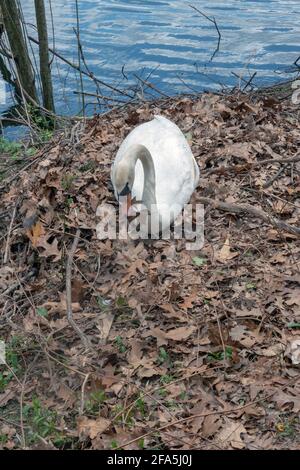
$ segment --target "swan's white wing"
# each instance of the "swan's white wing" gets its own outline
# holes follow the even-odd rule
[[[152,121],[142,124],[135,128],[125,139],[120,147],[115,160],[117,162],[121,159],[129,147],[136,144],[142,144],[150,151],[154,163],[156,179],[156,197],[158,209],[161,214],[163,219],[167,219],[166,213],[168,208],[175,204],[178,208],[177,215],[184,204],[188,202],[199,180],[199,168],[194,158],[188,143],[180,129],[168,119],[161,116],[156,116]],[[133,189],[133,195],[140,201],[142,196],[144,179],[143,168],[141,162],[137,161],[135,172],[135,179]]]

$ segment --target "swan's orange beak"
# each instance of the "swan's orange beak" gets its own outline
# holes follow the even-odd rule
[[[132,199],[131,192],[129,192],[125,197],[123,196],[121,201],[120,206],[121,213],[123,217],[128,217],[130,208],[132,204]]]

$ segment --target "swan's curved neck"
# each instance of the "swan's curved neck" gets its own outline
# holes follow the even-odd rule
[[[123,159],[128,159],[130,165],[134,171],[137,160],[140,160],[143,166],[144,174],[144,183],[142,201],[150,210],[152,204],[156,204],[156,191],[155,170],[153,160],[151,154],[147,148],[143,145],[134,145],[128,149],[128,151]]]

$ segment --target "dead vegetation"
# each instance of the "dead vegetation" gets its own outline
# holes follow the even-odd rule
[[[279,102],[271,96],[250,97],[245,95],[223,96],[204,94],[196,98],[185,97],[125,108],[91,120],[84,128],[82,123],[59,135],[36,155],[27,159],[25,169],[8,177],[2,185],[0,218],[2,259],[0,270],[1,337],[7,344],[7,365],[0,366],[0,445],[5,448],[180,449],[299,449],[300,328],[299,216],[300,212],[299,107],[287,101]],[[201,182],[192,200],[206,205],[204,247],[197,252],[185,250],[185,240],[141,242],[101,241],[96,238],[96,207],[103,202],[115,203],[109,179],[111,161],[119,145],[132,127],[160,113],[176,122],[187,136],[201,170]],[[88,340],[86,348],[71,319]]]

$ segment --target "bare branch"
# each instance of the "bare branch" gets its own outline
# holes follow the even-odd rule
[[[77,229],[70,252],[68,257],[66,269],[66,294],[67,314],[67,318],[69,323],[79,336],[82,342],[86,349],[91,349],[91,343],[75,322],[73,318],[72,303],[72,291],[71,293],[72,285],[71,281],[72,271],[72,267],[73,259],[75,252],[77,248],[80,235],[80,229]]]
[[[233,204],[215,200],[210,198],[205,197],[201,197],[196,200],[203,204],[210,204],[212,208],[214,208],[226,212],[241,214],[247,214],[260,219],[278,229],[285,231],[294,235],[300,236],[300,227],[293,226],[273,216],[268,214],[261,209],[252,206],[248,204]]]
[[[9,251],[10,241],[12,229],[14,222],[16,214],[17,209],[17,205],[15,205],[12,215],[8,232],[6,244],[4,256],[3,261],[4,266],[6,264],[7,264],[8,259],[8,255]]]
[[[242,165],[226,166],[222,166],[208,170],[203,172],[207,176],[213,174],[219,174],[217,173],[224,174],[233,171],[238,172],[250,170],[252,168],[258,167],[265,164],[271,164],[278,163],[287,164],[291,163],[292,164],[300,161],[300,152],[297,152],[295,156],[286,158],[278,159],[275,158],[267,159],[255,162],[247,163]]]
[[[78,71],[82,70],[81,71],[82,74],[92,79],[98,83],[115,92],[121,94],[130,98],[133,98],[133,96],[129,94],[122,90],[116,88],[111,85],[108,84],[95,77],[91,72],[89,73],[84,70],[83,70],[77,65],[65,58],[55,50],[49,47],[49,51],[58,58],[71,67]],[[28,39],[38,45],[39,45],[39,41],[32,37],[33,36],[28,36]]]
[[[214,24],[215,27],[218,34],[218,41],[217,46],[213,54],[210,59],[210,61],[212,61],[219,50],[220,48],[220,44],[222,36],[215,18],[213,17],[211,18],[194,6],[193,5],[189,5],[190,7],[205,18],[209,21]]]
[[[284,165],[280,167],[276,174],[266,182],[263,186],[264,190],[265,189],[269,188],[284,171],[288,166],[288,164],[284,164]]]
[[[248,86],[252,86],[251,84],[253,80],[257,74],[257,71],[255,71],[251,76],[247,82],[246,83],[246,84],[243,89],[243,93],[248,87]]]
[[[139,81],[145,85],[147,87],[152,89],[161,95],[167,98],[170,98],[170,96],[161,91],[151,83],[145,80],[138,76],[139,75],[134,74],[134,77]]]

